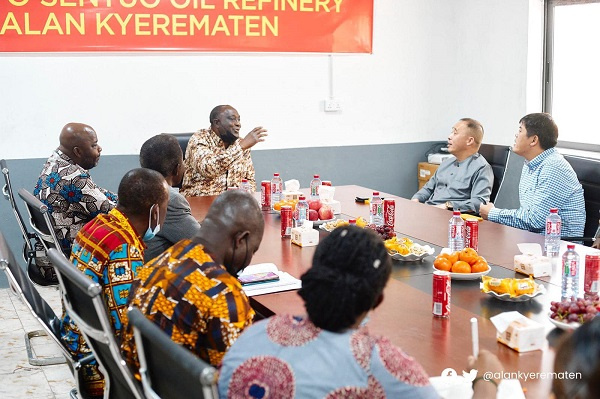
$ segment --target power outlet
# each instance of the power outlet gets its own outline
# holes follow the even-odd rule
[[[341,104],[338,100],[334,99],[326,99],[324,103],[324,108],[325,112],[338,112],[342,110],[341,105]]]

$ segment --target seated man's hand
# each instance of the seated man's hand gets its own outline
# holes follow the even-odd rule
[[[502,380],[503,367],[497,356],[486,350],[481,350],[477,359],[472,356],[468,356],[468,366],[469,370],[476,369],[478,379],[475,381],[473,386],[474,392],[473,398],[487,398],[496,396],[497,386]]]
[[[600,238],[597,238],[593,243],[592,247],[598,249],[600,249]]]
[[[412,200],[411,198],[411,201],[416,202],[420,202],[417,198],[413,198]]]
[[[447,210],[448,209],[445,203],[441,204],[435,205],[434,206],[438,208]]]
[[[263,142],[268,135],[267,130],[262,127],[256,127],[250,132],[242,139],[240,141],[240,145],[243,150],[248,149],[252,147],[259,142]]]
[[[490,202],[491,203],[485,204],[481,204],[479,208],[479,213],[482,218],[486,220],[488,219],[488,215],[490,210],[494,208],[494,204]]]

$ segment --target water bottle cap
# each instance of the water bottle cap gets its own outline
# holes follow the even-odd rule
[[[315,178],[319,178],[319,175],[318,174],[314,174],[313,178],[314,177]]]
[[[377,191],[374,191],[372,195],[374,196],[378,196],[381,194]]]
[[[573,244],[568,244],[567,247],[567,249],[571,250],[575,248],[575,245]]]
[[[459,211],[453,211],[453,215],[456,216],[460,216],[461,212]]]
[[[276,177],[277,177],[281,174],[277,173],[272,174]]]
[[[356,224],[356,219],[349,219],[349,223],[352,224]]]
[[[307,198],[303,195],[299,197],[299,200],[304,200]]]
[[[249,181],[246,179],[242,179],[242,183],[246,183]]]
[[[551,208],[550,211],[550,213],[558,213],[558,208]]]

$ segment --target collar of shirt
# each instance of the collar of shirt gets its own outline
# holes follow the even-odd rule
[[[540,165],[541,165],[544,160],[556,152],[555,147],[548,149],[543,152],[534,158],[530,161],[525,161],[525,164],[529,167],[530,171],[535,169]]]
[[[466,162],[471,159],[474,159],[472,160],[479,158],[480,154],[478,153],[476,153],[468,157],[461,161],[459,161],[455,158],[454,162],[453,164],[458,167],[460,167],[460,165]]]
[[[145,249],[147,247],[135,229],[126,216],[115,207],[109,211],[109,215],[110,215],[116,218],[122,226],[131,232],[131,234],[137,242],[134,244],[139,248]]]

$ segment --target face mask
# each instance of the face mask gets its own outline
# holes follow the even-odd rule
[[[150,209],[149,218],[148,228],[145,233],[142,240],[146,242],[154,238],[156,234],[158,234],[160,230],[160,224],[157,223],[157,224],[153,231],[150,226],[151,226],[152,213],[153,207],[158,204],[154,204]],[[158,215],[157,222],[160,216],[160,209],[158,212]]]

